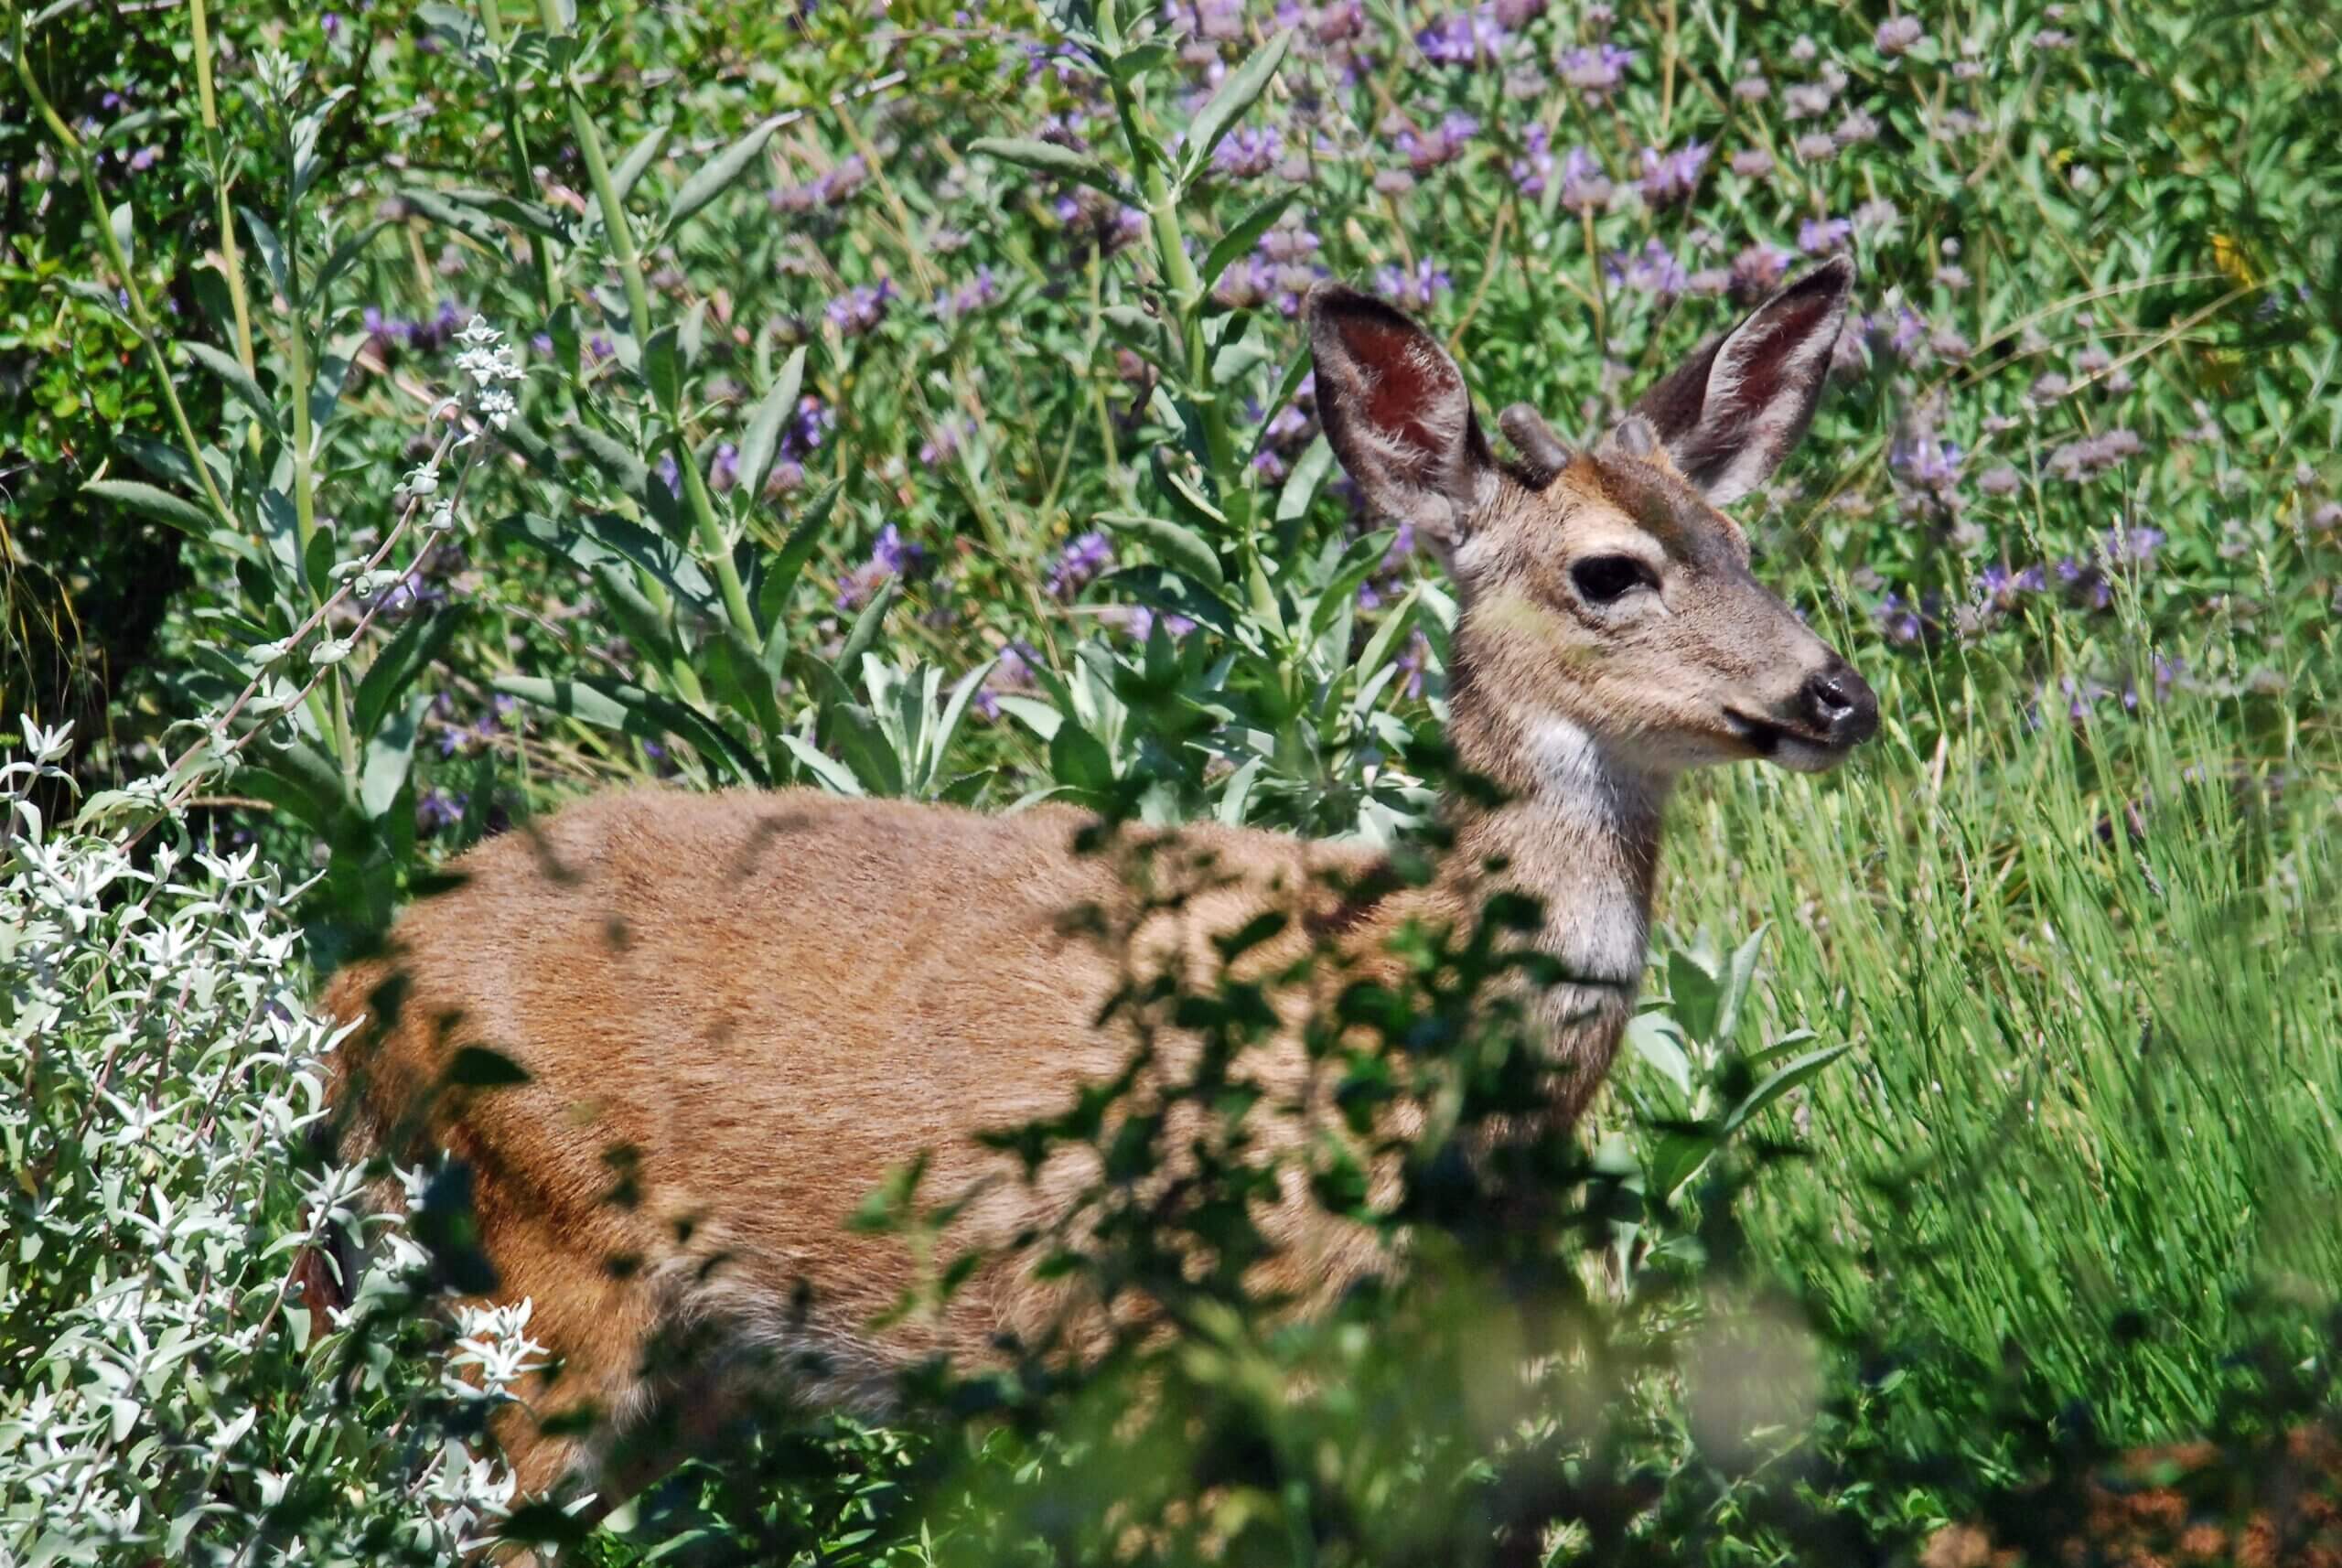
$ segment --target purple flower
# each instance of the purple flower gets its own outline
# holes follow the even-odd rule
[[[958,453],[964,440],[974,433],[974,422],[963,414],[948,414],[937,422],[931,435],[922,442],[917,456],[922,467],[930,467]]]
[[[2119,565],[2146,565],[2167,537],[2163,531],[2150,526],[2132,526],[2119,523],[2105,535],[2105,554],[2109,563]]]
[[[1822,254],[1846,248],[1853,231],[1851,220],[1840,218],[1806,219],[1800,223],[1797,242],[1799,249],[1808,254]]]
[[[1453,287],[1452,278],[1445,271],[1436,267],[1430,259],[1419,260],[1413,274],[1395,264],[1383,266],[1377,274],[1377,290],[1387,298],[1415,311],[1427,311],[1433,306],[1438,295]]]
[[[1731,294],[1736,298],[1756,299],[1770,293],[1781,281],[1795,258],[1792,253],[1767,243],[1758,242],[1746,247],[1735,256],[1732,264]]]
[[[1770,153],[1760,147],[1749,147],[1735,152],[1729,161],[1729,166],[1735,174],[1752,180],[1761,180],[1770,176],[1775,169],[1775,159]]]
[[[2017,490],[2022,483],[2022,477],[2018,470],[2007,465],[2001,465],[1988,470],[1979,477],[1976,486],[1981,493],[1995,497],[2008,495]]]
[[[1878,26],[1874,36],[1875,46],[1881,54],[1890,57],[1899,56],[1917,47],[1925,36],[1924,27],[1918,18],[1907,16],[1891,17]]]
[[[718,445],[711,464],[709,475],[709,487],[717,493],[726,493],[737,486],[738,478],[738,453],[736,446],[728,442]]]
[[[896,291],[890,279],[882,279],[876,286],[859,285],[831,300],[823,308],[827,318],[844,337],[851,338],[864,334],[878,326],[886,317]]]
[[[1827,132],[1814,131],[1799,135],[1792,143],[1792,150],[1801,164],[1817,165],[1827,162],[1833,158],[1839,149],[1838,142]]]
[[[890,521],[882,528],[867,562],[838,580],[837,607],[841,611],[857,608],[867,602],[890,580],[916,575],[928,560],[924,547],[904,540],[897,526]]]
[[[965,284],[939,292],[935,304],[937,315],[948,323],[996,302],[1000,292],[994,273],[988,264],[981,264],[972,277]]]
[[[1655,238],[1648,241],[1640,252],[1614,252],[1605,268],[1611,285],[1661,299],[1671,298],[1686,291],[1689,281],[1681,265],[1663,243]]]
[[[1115,563],[1112,542],[1102,532],[1090,531],[1070,541],[1052,566],[1047,581],[1047,591],[1055,598],[1069,600],[1085,585]]]
[[[1903,646],[1917,644],[1924,638],[1925,625],[1918,612],[1897,594],[1890,592],[1884,598],[1876,612],[1876,618],[1883,632],[1890,642]]]
[[[1484,5],[1467,13],[1455,13],[1434,21],[1416,34],[1416,43],[1426,58],[1439,64],[1466,67],[1496,61],[1508,38],[1505,28],[1499,23],[1492,7]]]
[[[1558,199],[1562,208],[1574,213],[1593,212],[1608,207],[1615,188],[1595,156],[1583,146],[1573,146],[1563,160],[1561,173],[1562,185]]]
[[[1233,178],[1252,178],[1265,173],[1275,166],[1283,153],[1283,137],[1274,127],[1240,127],[1229,133],[1214,150],[1211,164],[1221,176]]]
[[[1662,206],[1690,197],[1695,189],[1711,151],[1707,145],[1694,141],[1671,153],[1646,146],[1640,154],[1642,171],[1639,186],[1644,199],[1652,206]]]
[[[462,822],[468,800],[467,794],[452,794],[441,788],[435,786],[423,790],[415,800],[415,830],[418,836],[427,837]]]
[[[1036,684],[1033,671],[1039,659],[1037,652],[1022,640],[1010,642],[1001,650],[993,667],[980,685],[972,702],[972,708],[987,719],[996,719],[1000,712],[997,696],[1029,692]]]
[[[1563,55],[1558,62],[1558,72],[1563,83],[1581,91],[1588,101],[1599,101],[1614,91],[1623,81],[1626,69],[1637,57],[1637,51],[1606,43],[1574,49]]]
[[[342,19],[338,12],[328,11],[321,16],[320,22],[323,36],[329,40],[338,36],[342,24]]]
[[[1550,146],[1550,134],[1542,124],[1532,122],[1521,134],[1522,154],[1510,162],[1509,175],[1522,197],[1533,199],[1542,195],[1555,161]]]
[[[1168,637],[1176,639],[1194,630],[1197,623],[1188,618],[1173,613],[1160,615],[1144,606],[1115,607],[1108,615],[1109,624],[1118,624],[1138,641],[1150,641],[1154,628],[1159,623]]]

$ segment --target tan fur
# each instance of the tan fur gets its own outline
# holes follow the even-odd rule
[[[1085,817],[1054,806],[1010,817],[796,791],[698,796],[649,789],[593,799],[474,849],[455,865],[462,886],[414,907],[382,955],[343,971],[326,997],[336,1015],[371,1024],[338,1055],[336,1092],[352,1155],[445,1144],[475,1170],[478,1226],[503,1299],[533,1301],[532,1332],[561,1359],[560,1377],[532,1392],[540,1415],[590,1409],[625,1424],[664,1398],[706,1431],[743,1385],[740,1351],[778,1351],[785,1384],[808,1402],[881,1408],[895,1370],[934,1350],[980,1361],[995,1334],[1041,1332],[1065,1303],[1010,1269],[983,1273],[946,1309],[877,1333],[869,1325],[919,1280],[919,1260],[902,1236],[851,1233],[845,1222],[890,1170],[925,1151],[929,1196],[978,1193],[950,1234],[953,1247],[999,1243],[1056,1217],[1093,1173],[1059,1160],[1033,1182],[971,1136],[1056,1112],[1128,1060],[1133,1036],[1098,1015],[1127,976],[1184,964],[1191,987],[1211,978],[1214,938],[1273,908],[1292,917],[1287,931],[1241,962],[1262,975],[1322,940],[1354,971],[1374,971],[1403,922],[1462,922],[1499,885],[1534,893],[1547,912],[1535,940],[1575,979],[1542,1000],[1556,1120],[1574,1122],[1608,1069],[1638,981],[1666,791],[1683,767],[1756,753],[1719,714],[1790,714],[1807,677],[1836,658],[1749,575],[1741,535],[1656,454],[1579,456],[1535,488],[1488,463],[1466,403],[1415,431],[1476,446],[1452,461],[1473,499],[1446,539],[1462,606],[1451,659],[1451,736],[1461,761],[1508,792],[1493,811],[1449,806],[1459,843],[1430,886],[1402,888],[1370,850],[1214,825],[1124,836],[1112,854],[1076,853]],[[1278,1283],[1319,1297],[1378,1261],[1370,1244],[1294,1202],[1269,1220],[1289,1245]],[[612,1473],[606,1449],[516,1420],[500,1433],[531,1491],[578,1473],[611,1501],[674,1455]],[[1319,1090],[1290,1030],[1247,1067],[1269,1092],[1266,1142],[1289,1148]],[[1594,552],[1647,559],[1660,585],[1649,604],[1596,612],[1573,598],[1571,564]],[[521,1086],[431,1096],[455,1049],[483,1044],[531,1074]],[[697,1327],[709,1333],[669,1378],[648,1375],[654,1343]],[[1183,899],[1149,913],[1127,878],[1137,865]],[[1311,1000],[1280,1000],[1289,1026]]]

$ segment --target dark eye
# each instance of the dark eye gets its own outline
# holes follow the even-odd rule
[[[1573,581],[1579,594],[1593,606],[1611,605],[1636,588],[1656,587],[1656,581],[1647,565],[1634,557],[1624,555],[1593,556],[1575,563],[1571,569]]]

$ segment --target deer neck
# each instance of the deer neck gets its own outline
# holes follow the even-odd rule
[[[1443,874],[1445,891],[1467,918],[1490,892],[1511,889],[1536,897],[1543,913],[1535,945],[1557,960],[1571,983],[1556,988],[1547,1010],[1558,1022],[1582,1013],[1623,1020],[1639,984],[1645,961],[1660,827],[1672,778],[1635,766],[1569,720],[1523,710],[1505,701],[1471,660],[1469,644],[1460,628],[1451,683],[1449,736],[1458,764],[1498,785],[1505,799],[1497,806],[1450,805],[1458,840]]]

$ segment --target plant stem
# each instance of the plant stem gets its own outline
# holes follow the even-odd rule
[[[121,294],[183,446],[203,492],[222,526],[234,532],[239,524],[201,456],[201,447],[175,386],[153,317],[147,310],[128,259],[116,237],[100,189],[95,169],[84,145],[63,122],[38,86],[31,70],[27,26],[20,6],[9,6],[16,74],[50,133],[73,165],[104,251],[120,281]]]
[[[248,375],[258,377],[254,340],[238,242],[234,232],[231,179],[224,155],[210,65],[210,48],[205,0],[189,0],[193,60],[197,81],[200,125],[214,192],[222,269],[230,295],[236,330],[236,346],[239,360]],[[261,456],[263,437],[256,424],[249,429],[248,443],[253,458]]]
[[[506,132],[515,195],[525,199],[533,193],[534,184],[517,100],[512,89],[507,61],[500,60],[498,74],[498,97]],[[536,278],[542,311],[549,319],[560,296],[560,278],[552,240],[541,234],[531,234],[528,242],[537,264]],[[501,54],[505,46],[505,34],[500,12],[500,0],[480,0],[479,14],[490,46]],[[201,0],[193,0],[199,16]]]

